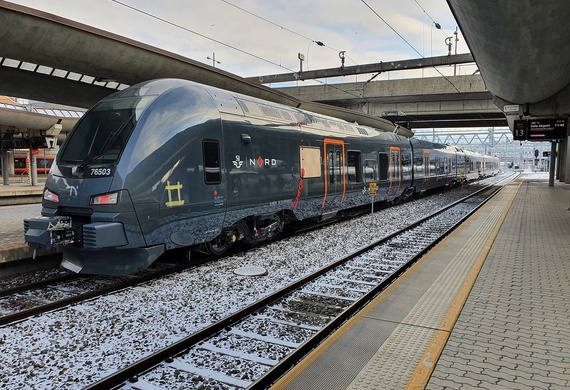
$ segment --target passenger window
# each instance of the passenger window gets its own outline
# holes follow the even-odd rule
[[[211,141],[207,140],[203,142],[204,175],[206,185],[207,184],[217,184],[221,183],[221,171],[220,158],[219,145],[217,141]]]
[[[412,163],[411,159],[411,155],[403,153],[402,156],[402,168],[403,178],[406,179],[411,178],[410,171],[411,173],[411,165]]]
[[[329,183],[333,186],[335,182],[334,169],[334,152],[333,150],[329,150],[327,156],[327,165],[328,169]]]
[[[336,180],[337,183],[342,183],[342,168],[343,164],[342,159],[342,155],[340,150],[336,150],[336,157],[334,162],[335,166],[335,170]]]
[[[365,182],[369,183],[370,182],[375,182],[376,178],[377,164],[375,160],[365,160],[364,165],[364,174]]]
[[[360,164],[361,158],[361,153],[357,151],[347,151],[347,174],[349,183],[357,183],[362,182],[361,163]]]
[[[347,161],[346,165],[348,172],[348,183],[358,183],[362,182],[362,173],[360,170],[360,152],[348,151],[347,156]]]
[[[379,180],[387,180],[388,178],[389,161],[387,153],[379,153]]]

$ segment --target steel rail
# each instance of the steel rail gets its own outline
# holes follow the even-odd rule
[[[248,389],[253,390],[265,389],[275,382],[283,375],[298,363],[304,357],[328,337],[345,322],[366,306],[371,301],[404,273],[450,233],[462,224],[499,192],[504,187],[500,187],[495,190],[472,210],[447,229],[444,233],[430,243],[404,264],[397,269],[385,279],[346,309],[338,316],[290,354],[288,355],[254,382]],[[382,239],[370,246],[374,247],[398,235],[414,228],[434,217],[480,193],[498,185],[492,184],[481,189],[453,203],[438,210],[431,215],[424,218],[407,227],[403,228],[387,237],[387,239]]]
[[[0,298],[3,298],[12,295],[29,291],[49,286],[50,285],[58,283],[62,283],[75,280],[80,278],[85,277],[85,275],[77,274],[68,274],[46,279],[9,288],[0,290]]]
[[[322,275],[377,246],[382,244],[397,236],[418,226],[424,222],[469,199],[498,185],[492,184],[464,197],[405,227],[355,251],[351,254],[335,261],[275,292],[202,329],[136,361],[86,387],[89,390],[96,390],[120,387],[128,381],[136,382],[139,376],[151,370],[164,361],[172,361],[174,357],[185,350],[235,324],[257,311],[282,298]],[[342,323],[376,295],[383,290],[452,230],[467,219],[502,188],[498,188],[491,195],[462,218],[444,233],[402,266],[370,292],[346,309],[346,313],[335,319],[314,335],[293,352],[255,381],[250,388],[257,389],[263,388],[269,385],[290,368]]]
[[[197,265],[195,264],[181,264],[167,269],[154,272],[130,279],[97,289],[59,300],[41,305],[36,307],[5,315],[0,317],[0,326],[25,319],[29,317],[42,314],[46,312],[62,308],[104,295],[108,294],[143,283],[175,273]],[[85,277],[85,275],[77,275],[80,277]],[[47,280],[46,283],[50,282],[52,280]]]

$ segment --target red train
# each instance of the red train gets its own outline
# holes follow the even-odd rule
[[[29,173],[31,168],[31,162],[28,155],[24,153],[18,153],[13,155],[14,169],[14,175],[20,175]],[[55,158],[55,155],[44,155],[41,151],[40,154],[36,155],[37,167],[37,174],[48,174]],[[0,175],[2,170],[0,165]]]

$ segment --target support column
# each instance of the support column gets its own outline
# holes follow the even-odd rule
[[[566,184],[570,184],[570,136],[567,136],[565,140],[565,148],[561,148],[561,149],[565,149],[565,166],[562,173],[561,177],[564,176],[564,180]],[[568,206],[568,210],[570,210],[570,195],[569,193]]]
[[[30,149],[30,155],[29,153],[30,163],[30,178],[31,178],[30,182],[32,186],[36,186],[38,184],[37,171],[37,155],[31,153],[32,150]]]
[[[556,156],[556,145],[557,145],[556,141],[551,141],[550,163],[549,166],[549,187],[553,187],[554,185],[555,176]]]
[[[565,140],[565,148],[563,148],[565,152],[565,165],[562,172],[561,177],[565,177],[563,179],[566,184],[570,184],[570,139],[568,136]]]
[[[563,174],[566,161],[565,157],[565,140],[562,140],[557,143],[557,156],[558,162],[556,166],[556,179],[559,181],[564,181],[564,179]]]
[[[2,148],[2,171],[3,185],[9,185],[9,171],[8,162],[9,158],[8,156],[8,152],[6,149]]]

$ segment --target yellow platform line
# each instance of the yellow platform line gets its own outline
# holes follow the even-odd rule
[[[360,311],[346,322],[333,334],[310,353],[297,365],[280,378],[277,382],[270,387],[270,390],[283,390],[327,350],[332,345],[379,304],[393,293],[396,288],[419,267],[430,258],[432,254],[441,246],[445,244],[454,234],[452,233],[441,241],[425,256],[417,262],[388,287],[384,290]],[[485,248],[489,247],[484,257],[483,262],[487,255],[513,202],[514,196],[510,201],[506,209],[502,214],[492,235],[492,239],[487,240]],[[432,355],[432,351],[426,351],[422,357],[421,362],[427,357],[430,361],[434,361],[438,359],[450,333],[450,331],[437,332],[432,342],[437,339],[439,340],[438,333],[446,333],[445,338],[442,345],[436,355]],[[444,325],[449,322],[448,317],[453,308],[457,305],[455,300],[443,321]],[[457,318],[467,298],[465,297],[463,302],[458,309],[455,310],[457,314],[451,326],[455,324]],[[466,226],[463,223],[454,233],[458,232]],[[417,368],[409,383],[416,377]],[[472,277],[470,272],[466,280],[468,280]],[[437,356],[435,359],[430,356]],[[428,375],[431,375],[432,368]],[[470,287],[467,294],[471,291]],[[475,280],[478,274],[478,270],[475,278]],[[471,284],[472,287],[474,279]]]
[[[349,330],[385,299],[405,280],[406,276],[412,273],[424,261],[424,257],[407,270],[404,274],[378,295],[359,312],[342,325],[339,329],[323,342],[309,354],[297,365],[288,372],[273,385],[269,390],[280,390],[284,389],[299,375],[316,360],[332,345],[337,341]]]
[[[441,355],[453,328],[465,304],[486,259],[513,203],[520,187],[522,183],[518,185],[517,190],[503,211],[495,227],[486,241],[475,262],[446,314],[437,330],[428,347],[421,358],[411,378],[406,387],[406,390],[421,390],[425,388],[435,368],[437,361]]]

